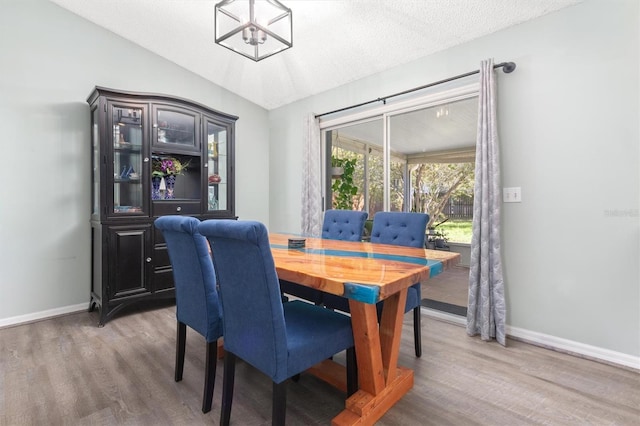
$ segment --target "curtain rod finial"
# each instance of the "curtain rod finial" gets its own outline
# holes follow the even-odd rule
[[[503,72],[505,73],[509,73],[513,72],[516,68],[516,64],[513,62],[507,62],[503,67]]]

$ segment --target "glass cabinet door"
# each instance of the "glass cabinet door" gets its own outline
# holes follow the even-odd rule
[[[154,138],[153,145],[161,149],[169,148],[193,151],[200,151],[200,146],[198,140],[198,136],[199,118],[198,114],[185,109],[175,110],[168,106],[164,107],[157,106],[153,108],[155,120],[154,125]]]
[[[143,162],[143,155],[142,148],[143,138],[142,109],[123,106],[112,106],[111,124],[113,151],[113,213],[117,214],[128,213],[140,213],[143,209],[143,188],[142,184]]]
[[[92,111],[91,131],[92,149],[92,179],[93,183],[92,188],[92,220],[100,215],[100,169],[102,165],[101,161],[100,150],[99,113],[97,108],[93,108]]]
[[[229,188],[230,183],[228,141],[229,136],[227,127],[219,125],[211,121],[206,120],[207,144],[207,154],[208,204],[208,211],[226,210],[230,209],[229,201],[230,197]]]

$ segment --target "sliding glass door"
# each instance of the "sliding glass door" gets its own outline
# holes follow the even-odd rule
[[[372,218],[374,213],[384,209],[384,192],[382,129],[382,117],[364,122],[347,125],[326,132],[327,149],[328,155],[327,163],[329,167],[327,173],[328,179],[327,183],[326,208],[334,208],[367,211]]]
[[[370,219],[379,211],[405,211],[428,212],[432,217],[432,224],[442,218],[445,207],[451,210],[449,199],[454,196],[462,196],[463,189],[468,189],[468,181],[474,159],[477,112],[477,94],[472,92],[456,98],[423,103],[402,109],[388,111],[370,118],[348,122],[325,130],[327,173],[325,207],[368,211]]]
[[[471,235],[476,132],[477,128],[477,90],[472,88],[449,96],[442,96],[400,107],[389,106],[369,116],[355,115],[353,120],[344,119],[324,124],[327,170],[325,207],[367,211],[371,220],[380,211],[426,212],[430,217],[426,239],[427,248],[438,250],[468,251]],[[455,268],[457,273],[444,276],[456,278],[445,283],[431,282],[431,287],[423,293],[425,306],[454,313],[467,309],[468,269]],[[333,166],[339,170],[333,173]],[[469,264],[463,260],[462,265]]]
[[[404,158],[403,187],[399,183],[399,172],[395,170],[400,168],[391,160],[390,196],[403,199],[403,211],[426,212],[430,215],[429,228],[449,219],[449,214],[453,213],[452,200],[472,196],[477,118],[477,96],[464,99],[427,106],[421,106],[389,115],[387,119],[389,150],[393,157]]]

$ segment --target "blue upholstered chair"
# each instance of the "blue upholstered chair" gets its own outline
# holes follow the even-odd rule
[[[328,210],[325,211],[322,229],[322,238],[326,239],[352,241],[361,241],[364,229],[364,224],[368,216],[367,212],[350,210]]]
[[[173,271],[176,298],[177,336],[176,348],[175,381],[182,381],[184,363],[186,336],[186,325],[203,336],[207,344],[205,367],[205,380],[202,410],[205,414],[211,410],[212,398],[214,389],[217,357],[217,341],[222,335],[222,314],[219,302],[214,270],[207,239],[198,233],[199,219],[183,216],[166,216],[156,219],[155,225],[162,233],[166,242]]]
[[[374,217],[371,235],[371,242],[421,248],[425,247],[426,229],[429,218],[429,214],[419,213],[391,212],[377,212]],[[413,310],[415,355],[421,357],[421,286],[419,282],[408,288],[405,309],[405,313]],[[348,312],[348,299],[332,295],[324,295],[323,304],[329,308]],[[377,311],[381,312],[383,302],[379,302]]]
[[[429,219],[429,215],[425,213],[393,212],[377,212],[374,217],[371,239],[371,243],[379,243],[421,248],[425,248],[426,229]],[[421,357],[421,314],[420,310],[421,302],[421,284],[417,283],[408,288],[405,310],[405,314],[413,309],[414,335],[414,339],[415,353],[417,357]]]
[[[367,212],[350,210],[325,210],[322,231],[322,238],[327,239],[353,241],[361,241],[364,229],[364,224],[368,216]],[[312,302],[316,304],[321,304],[323,297],[323,292],[296,284],[288,281],[280,280],[281,291],[286,294],[292,295]]]
[[[349,317],[306,302],[296,301],[282,303],[278,280],[265,226],[256,221],[208,220],[200,223],[199,230],[210,242],[224,314],[224,340],[225,352],[221,425],[229,424],[233,394],[236,356],[240,358],[271,378],[273,382],[272,424],[284,424],[286,411],[286,380],[297,375],[316,364],[347,349],[347,378],[349,393],[355,392],[355,356],[353,334]]]

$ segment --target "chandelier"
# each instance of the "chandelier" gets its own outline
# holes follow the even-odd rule
[[[277,0],[224,0],[215,5],[214,25],[215,29],[215,43],[219,44],[256,62],[292,47],[292,11]]]

